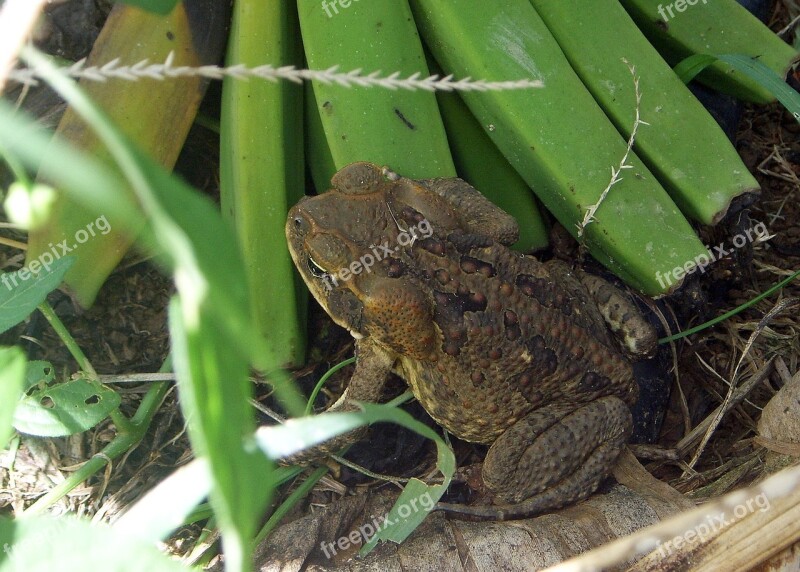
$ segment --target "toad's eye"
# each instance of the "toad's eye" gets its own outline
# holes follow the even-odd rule
[[[304,217],[300,216],[294,216],[293,222],[294,228],[298,231],[303,232],[307,231],[309,227],[308,222]]]
[[[327,272],[309,256],[307,260],[307,265],[309,270],[314,277],[320,278],[327,274]]]

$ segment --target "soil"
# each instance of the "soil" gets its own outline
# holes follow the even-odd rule
[[[713,496],[754,481],[767,470],[765,451],[753,441],[761,409],[800,367],[800,325],[797,310],[780,313],[763,326],[758,322],[782,300],[800,297],[800,279],[796,281],[716,326],[663,347],[672,388],[655,447],[651,447],[649,470],[681,491],[696,497]],[[769,241],[747,243],[711,265],[705,274],[693,276],[679,294],[660,302],[657,308],[675,333],[742,305],[800,268],[800,124],[777,104],[745,107],[736,135],[736,147],[763,190],[757,200],[713,228],[697,229],[706,245],[729,244],[737,235],[761,223],[770,232]],[[165,309],[173,290],[171,281],[135,252],[113,273],[90,310],[80,309],[67,294],[58,291],[49,297],[52,305],[100,375],[157,372],[169,348]],[[67,498],[62,508],[109,519],[191,456],[174,392],[169,393],[143,443],[132,453]],[[91,431],[68,439],[24,440],[13,471],[0,465],[0,512],[17,512],[53,485],[54,475],[91,457],[114,433],[109,421]],[[425,439],[393,427],[373,427],[370,444],[354,448],[348,458],[377,472],[403,476],[425,476],[433,465],[433,451]],[[50,51],[75,60],[86,55],[109,7],[104,1],[74,0],[68,10],[56,4],[50,8],[50,23],[40,30],[39,42]],[[667,460],[658,453],[675,449],[685,434],[722,402],[735,368],[746,352],[735,382],[753,375],[773,356],[778,356],[773,371],[718,427],[694,464],[695,446],[680,451],[678,460]],[[326,368],[352,355],[352,340],[313,303],[310,314],[309,366],[293,373],[306,394]],[[68,378],[78,368],[63,344],[42,317],[37,314],[1,338],[3,344],[21,343],[32,359],[50,360],[61,378]],[[218,161],[214,136],[206,128],[194,127],[176,169],[200,189],[216,196]],[[309,504],[326,504],[350,488],[383,485],[345,467],[337,479],[330,478],[310,495]],[[59,104],[47,91],[33,90],[24,104],[51,125],[57,120]],[[123,412],[133,414],[147,385],[140,382],[114,385],[123,395]],[[5,273],[19,268],[24,260],[19,250],[0,245],[0,267]],[[347,367],[335,376],[318,403],[321,409],[334,398],[352,370]],[[482,460],[481,448],[455,442],[460,466]],[[218,105],[219,89],[210,89],[204,109],[212,116]],[[258,385],[258,400],[271,405],[267,389]],[[778,9],[773,30],[789,19]],[[460,488],[454,500],[468,498],[468,488]],[[419,406],[409,407],[418,418],[427,419]],[[748,336],[757,330],[759,334],[746,351]],[[5,235],[24,242],[24,235],[11,232]],[[399,393],[403,386],[398,380],[392,391]]]

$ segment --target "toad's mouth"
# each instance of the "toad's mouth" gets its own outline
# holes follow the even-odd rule
[[[329,274],[323,267],[313,260],[312,256],[307,256],[306,265],[310,273],[317,278],[323,278],[324,276]]]

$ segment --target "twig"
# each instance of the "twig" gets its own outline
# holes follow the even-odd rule
[[[791,22],[777,33],[778,36],[782,38],[792,30],[793,30],[796,25],[800,22],[800,14],[799,16],[794,17]]]
[[[636,69],[627,60],[623,58],[623,62],[627,65],[633,78],[636,102],[635,111],[635,120],[627,143],[627,147],[618,168],[611,167],[612,176],[608,185],[603,191],[598,201],[593,205],[587,207],[583,221],[576,225],[578,229],[577,237],[581,238],[586,227],[596,220],[594,215],[614,185],[622,180],[621,173],[623,169],[633,168],[626,163],[632,150],[639,125],[649,125],[648,123],[640,119],[640,113],[641,93],[639,87],[639,78],[636,74]]]
[[[152,382],[169,381],[171,382],[176,380],[176,375],[173,373],[131,373],[127,374],[98,375],[98,380],[102,383],[106,384],[137,383]]]
[[[392,90],[396,89],[435,91],[493,91],[536,88],[543,87],[543,81],[526,79],[506,81],[473,80],[469,78],[454,81],[452,75],[442,77],[435,75],[424,77],[417,73],[405,78],[400,78],[400,72],[395,72],[387,76],[382,76],[379,70],[364,75],[361,68],[341,73],[338,66],[323,70],[298,69],[294,66],[275,67],[271,65],[250,67],[240,64],[224,67],[212,65],[194,67],[188,66],[173,66],[175,52],[171,52],[163,63],[152,64],[146,59],[131,65],[122,65],[119,58],[102,65],[86,66],[86,59],[81,60],[70,66],[60,68],[63,74],[73,78],[101,82],[111,79],[134,81],[144,78],[158,80],[186,77],[203,77],[214,79],[229,77],[245,80],[258,78],[270,81],[287,80],[298,84],[311,79],[326,85],[335,84],[345,87],[380,87]],[[12,70],[9,77],[14,81],[25,84],[37,84],[37,71],[27,68]]]
[[[691,461],[689,463],[689,467],[694,467],[715,430],[721,421],[723,416],[730,408],[735,393],[738,374],[742,364],[749,352],[756,339],[773,319],[776,316],[786,310],[800,305],[800,299],[796,298],[785,298],[777,303],[767,314],[763,316],[750,336],[734,369],[726,396],[716,415],[707,430]]]
[[[758,371],[739,387],[735,388],[735,392],[727,402],[719,406],[700,423],[675,446],[681,456],[695,443],[696,443],[712,424],[715,419],[724,415],[731,408],[737,405],[749,394],[751,390],[768,377],[771,372],[774,361],[774,357],[768,360]]]

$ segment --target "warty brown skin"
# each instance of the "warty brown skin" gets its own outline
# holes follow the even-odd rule
[[[436,422],[462,440],[491,445],[481,472],[486,486],[503,505],[496,507],[444,507],[475,516],[510,518],[555,509],[590,495],[609,471],[629,436],[632,424],[629,409],[638,396],[630,362],[609,335],[609,323],[629,348],[644,354],[655,344],[655,333],[622,294],[602,280],[574,272],[562,262],[543,263],[508,249],[518,236],[516,222],[461,179],[410,180],[368,163],[355,163],[335,174],[331,191],[299,202],[288,214],[286,233],[292,258],[313,295],[334,320],[356,337],[357,366],[345,393],[332,410],[354,409],[353,401],[377,401],[390,371],[404,377],[417,399]],[[327,444],[315,454],[340,447],[359,435],[348,435]]]

